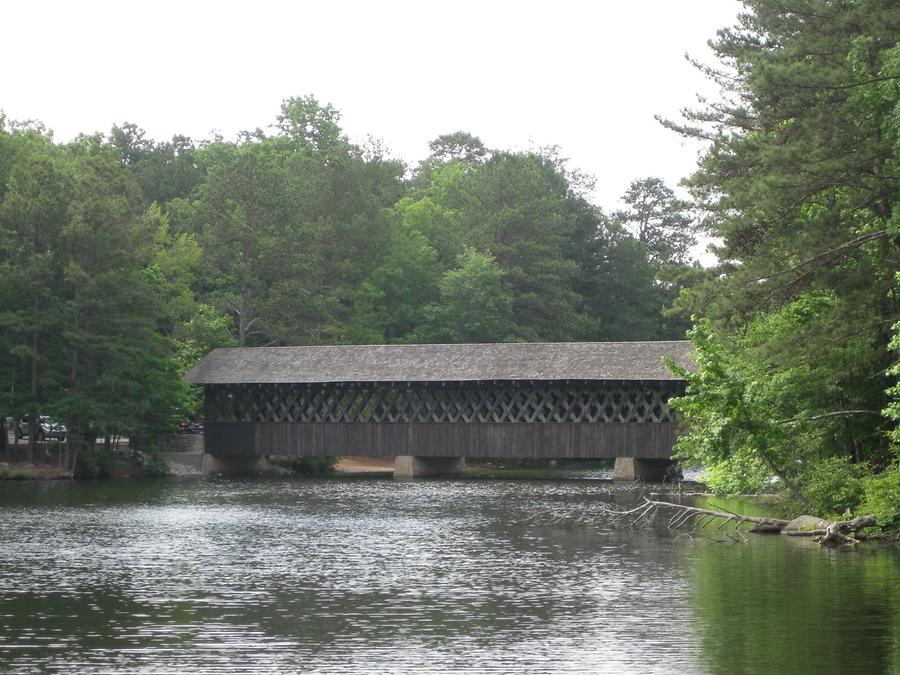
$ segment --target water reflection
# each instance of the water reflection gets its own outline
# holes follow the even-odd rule
[[[745,546],[674,540],[667,531],[607,532],[591,527],[563,528],[524,518],[536,509],[600,498],[605,485],[592,481],[528,481],[254,480],[84,484],[4,485],[0,497],[0,671],[207,671],[258,672],[305,670],[328,672],[464,671],[485,672],[799,672],[807,662],[812,672],[897,669],[899,625],[898,558],[893,551],[844,555],[823,554],[805,542],[757,539]]]
[[[714,543],[702,542],[694,546],[680,547],[684,565],[692,569],[693,605],[703,627],[701,642],[706,666],[713,672],[876,673],[900,673],[900,558],[895,550],[864,549],[853,553],[817,550],[809,541],[783,537],[755,537],[751,545],[731,547],[726,556]]]

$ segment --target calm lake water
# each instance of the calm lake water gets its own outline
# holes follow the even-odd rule
[[[900,552],[891,548],[866,548],[857,552],[822,551],[806,540],[757,536],[745,545],[675,537],[666,530],[611,532],[595,527],[566,527],[528,518],[533,512],[599,499],[634,500],[636,493],[606,494],[611,484],[594,480],[396,482],[389,479],[258,479],[79,483],[0,483],[0,672],[314,672],[759,673],[900,673]]]

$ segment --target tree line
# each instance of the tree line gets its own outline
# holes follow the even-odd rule
[[[708,483],[721,493],[758,490],[775,479],[801,508],[835,516],[853,509],[878,514],[880,524],[887,526],[900,515],[900,396],[898,355],[900,327],[900,17],[896,3],[888,0],[745,0],[737,25],[720,31],[711,45],[719,61],[715,66],[698,65],[722,90],[716,102],[686,112],[684,119],[664,122],[675,131],[708,144],[695,173],[686,181],[702,213],[704,230],[718,241],[718,267],[709,278],[681,294],[675,304],[696,317],[691,334],[697,350],[699,372],[686,374],[689,394],[676,403],[687,429],[677,445],[684,459],[705,466]]]
[[[0,405],[7,411],[45,412],[64,418],[79,438],[117,431],[137,436],[170,427],[172,417],[197,412],[196,394],[184,385],[180,375],[213,346],[301,344],[678,339],[690,328],[699,370],[686,373],[687,394],[675,403],[684,427],[677,448],[685,462],[704,465],[709,486],[724,493],[757,490],[776,482],[803,508],[830,515],[864,508],[886,526],[900,514],[900,363],[900,205],[900,14],[891,0],[747,0],[735,26],[720,30],[711,45],[719,64],[695,64],[722,89],[720,97],[663,124],[706,145],[695,173],[685,180],[693,202],[683,202],[657,178],[636,179],[623,197],[624,209],[606,212],[591,201],[591,179],[569,166],[552,148],[516,152],[488,147],[470,133],[454,132],[433,140],[429,155],[412,168],[393,158],[376,142],[352,143],[341,129],[339,111],[308,96],[286,99],[272,125],[228,139],[154,141],[130,123],[60,145],[40,124],[0,121],[0,382]],[[689,261],[697,230],[716,243],[717,265],[706,270]]]
[[[590,201],[591,179],[569,167],[554,148],[515,152],[489,148],[468,132],[447,133],[430,143],[430,155],[413,168],[390,157],[379,143],[355,144],[342,132],[339,111],[309,96],[286,99],[271,127],[242,133],[236,138],[154,140],[133,123],[59,144],[41,124],[0,119],[0,350],[0,404],[4,415],[49,414],[67,422],[72,450],[98,436],[124,433],[138,440],[174,428],[175,418],[200,414],[198,393],[185,386],[181,375],[213,347],[310,344],[681,339],[688,325],[685,317],[664,313],[681,290],[705,274],[689,257],[694,242],[692,209],[657,178],[635,180],[623,198],[624,209],[608,213]]]

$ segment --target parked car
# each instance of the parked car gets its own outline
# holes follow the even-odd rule
[[[202,434],[204,431],[204,425],[203,421],[190,421],[187,420],[179,422],[177,433],[190,434]]]
[[[49,416],[40,415],[37,419],[36,441],[41,442],[48,440],[57,440],[61,441],[65,440],[67,431],[65,426],[52,420]],[[14,431],[16,439],[21,439],[29,436],[31,431],[31,424],[27,415],[18,419],[15,425]]]

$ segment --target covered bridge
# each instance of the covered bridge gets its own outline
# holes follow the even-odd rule
[[[645,467],[668,464],[677,428],[666,401],[683,391],[683,383],[661,362],[664,356],[683,366],[690,366],[691,343],[684,341],[644,342],[341,346],[315,346],[215,349],[187,374],[188,381],[205,387],[206,452],[221,457],[255,457],[272,454],[398,456],[397,472],[418,476],[436,470],[457,470],[463,457],[528,458],[623,458],[645,460]]]

